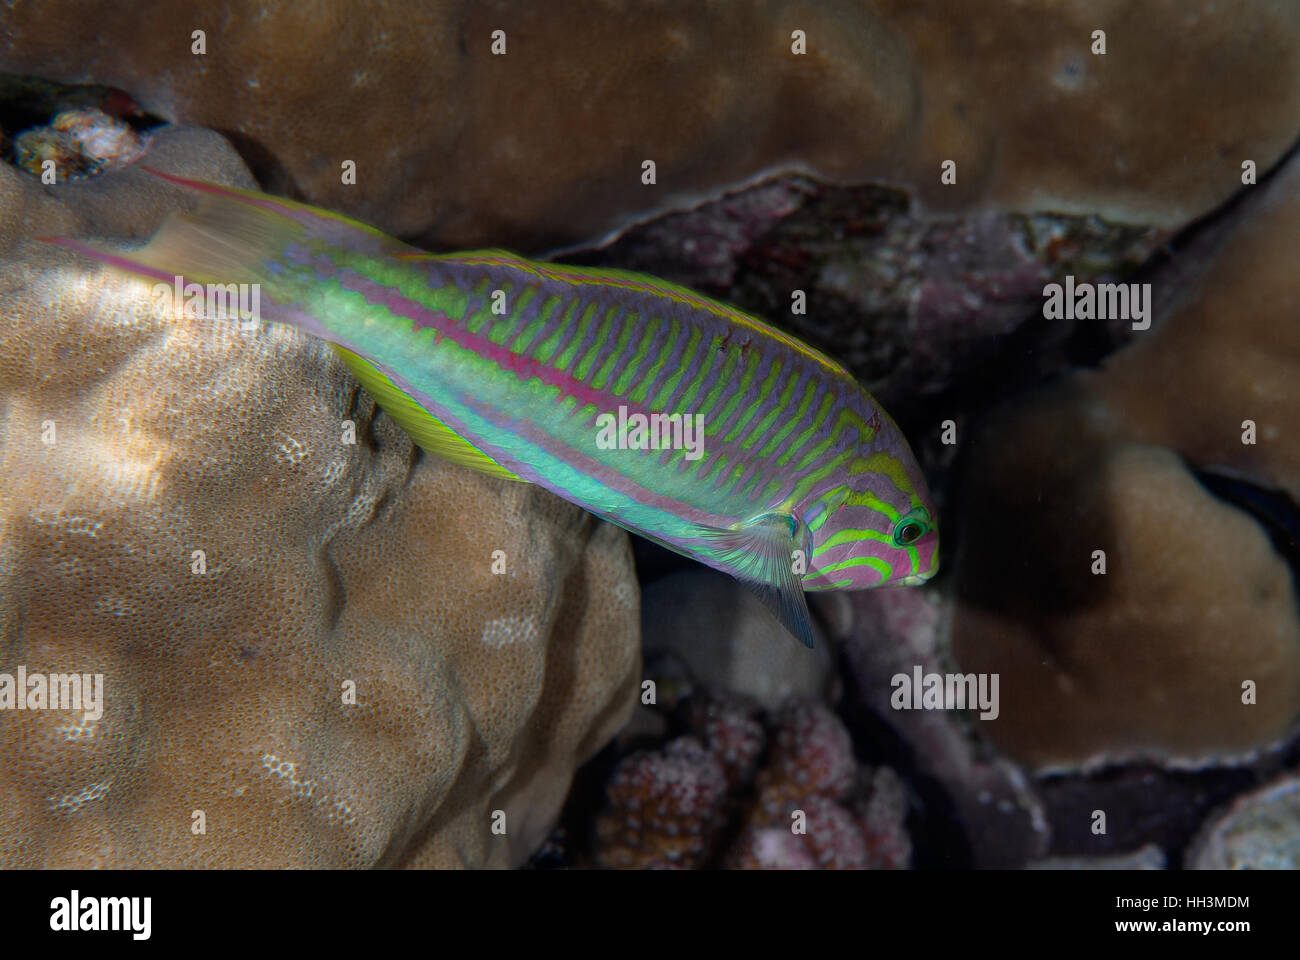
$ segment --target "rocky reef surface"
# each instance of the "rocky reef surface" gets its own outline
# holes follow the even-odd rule
[[[1298,281],[1290,263],[1300,231],[1300,13],[1293,3],[1083,2],[1016,4],[979,18],[937,0],[717,5],[566,4],[562,16],[525,2],[382,4],[349,27],[290,5],[259,5],[256,22],[212,22],[198,3],[153,0],[146,31],[92,2],[74,22],[41,3],[0,14],[0,674],[78,670],[105,675],[104,711],[0,711],[0,866],[483,866],[778,869],[1026,866],[1049,869],[1295,867],[1300,710]],[[189,198],[137,169],[138,165],[307,199],[436,250],[485,245],[652,273],[738,304],[840,359],[883,402],[911,440],[941,507],[943,571],[923,588],[814,596],[818,649],[798,647],[741,586],[601,523],[539,490],[481,477],[420,454],[327,349],[291,331],[157,314],[146,286],[37,241],[41,234],[137,243]],[[1051,306],[1053,288],[1125,290],[1123,314]],[[947,702],[952,677],[969,677],[970,702]]]
[[[1059,212],[1174,228],[1208,212],[1233,195],[1243,158],[1270,168],[1291,143],[1300,106],[1300,10],[1287,0],[1219,4],[1176,0],[1090,0],[1002,6],[976,14],[944,0],[770,0],[736,5],[677,0],[648,7],[633,0],[578,0],[553,9],[523,0],[374,3],[361,11],[274,3],[248,3],[242,15],[217,17],[203,0],[149,0],[125,18],[112,0],[61,1],[6,8],[0,40],[0,70],[125,90],[157,117],[221,130],[250,156],[263,186],[369,221],[389,232],[441,247],[500,245],[532,251],[585,241],[657,212],[678,208],[773,170],[795,167],[831,180],[880,182],[907,188],[928,211],[948,213],[984,208]],[[364,189],[352,189],[339,175],[342,161],[353,160]],[[656,184],[642,183],[642,164],[655,161]],[[955,163],[956,183],[941,182],[941,164]],[[1093,53],[1098,28],[1107,32],[1104,56]]]

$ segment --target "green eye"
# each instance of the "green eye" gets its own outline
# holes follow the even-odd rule
[[[894,529],[894,540],[896,545],[907,546],[919,540],[928,531],[929,526],[921,516],[909,515],[900,520]]]
[[[895,535],[897,542],[904,545],[912,543],[919,539],[923,532],[923,528],[919,523],[913,522],[907,522],[899,526]]]

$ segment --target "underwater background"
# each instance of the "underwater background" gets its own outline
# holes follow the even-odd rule
[[[158,1],[10,4],[0,16],[0,867],[1293,868],[1300,862],[1300,619],[1296,596],[1300,477],[1300,274],[1290,264],[1300,240],[1300,8],[1289,2],[682,2],[210,3]],[[541,260],[646,273],[735,305],[840,361],[899,423],[934,494],[943,544],[938,575],[922,586],[808,594],[818,645],[802,647],[742,584],[592,516],[538,487],[492,478],[423,453],[323,343],[288,327],[156,314],[148,284],[40,240],[142,243],[192,198],[142,169],[284,196],[350,216],[433,252],[499,247]],[[23,675],[102,675],[102,711],[20,708]]]

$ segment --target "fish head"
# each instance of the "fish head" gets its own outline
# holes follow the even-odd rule
[[[939,535],[935,505],[916,460],[896,426],[891,437],[886,437],[848,462],[837,486],[823,495],[810,513],[811,555],[803,581],[804,590],[863,589],[881,586],[905,586],[922,584],[937,572],[939,563]]]

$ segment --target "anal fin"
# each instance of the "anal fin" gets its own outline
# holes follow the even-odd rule
[[[418,403],[394,384],[383,372],[359,355],[335,344],[333,347],[348,367],[385,412],[389,414],[412,438],[421,448],[438,457],[490,476],[524,482],[520,477],[503,467],[430,414]]]

